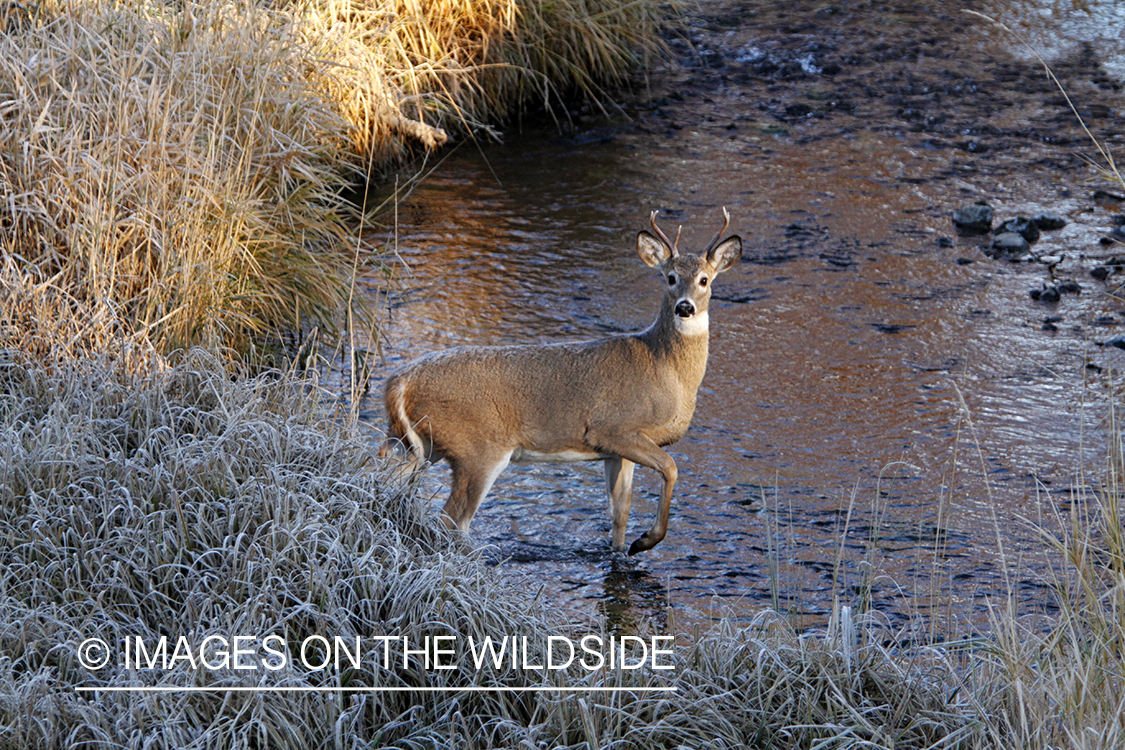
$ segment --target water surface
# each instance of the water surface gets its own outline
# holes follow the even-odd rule
[[[911,4],[891,31],[876,6],[858,5],[845,20],[807,16],[826,27],[815,34],[790,29],[767,3],[705,3],[683,66],[657,75],[650,98],[616,120],[581,119],[563,133],[543,122],[512,129],[502,145],[460,145],[399,207],[399,251],[408,269],[387,329],[388,366],[450,345],[530,343],[581,339],[640,329],[654,318],[663,284],[637,257],[635,236],[656,208],[669,232],[682,223],[685,246],[700,249],[718,228],[725,205],[744,241],[744,262],[716,281],[711,316],[711,357],[692,428],[670,451],[681,468],[667,540],[630,561],[610,553],[601,463],[510,466],[473,521],[472,540],[576,613],[603,609],[624,620],[672,613],[681,624],[721,613],[748,617],[764,606],[779,606],[807,624],[822,621],[835,596],[868,603],[898,621],[929,614],[945,624],[983,622],[986,597],[1012,592],[1029,607],[1046,607],[1044,546],[1030,523],[1067,506],[1073,488],[1095,484],[1103,460],[1110,371],[1122,365],[1125,352],[1107,345],[1125,318],[1111,288],[1088,275],[1112,251],[1099,244],[1117,209],[1093,202],[1081,181],[1092,173],[1059,144],[1081,142],[1064,112],[1045,123],[1009,109],[998,115],[978,91],[960,91],[947,56],[917,54],[935,30],[932,18]],[[1067,216],[1070,226],[1041,238],[1034,251],[1062,258],[1056,264],[995,262],[980,251],[981,238],[958,236],[949,220],[954,207],[986,198],[1001,217],[1047,210]],[[942,42],[951,54],[974,54],[1034,99],[1027,107],[1055,107],[1049,86],[1025,92],[1039,74],[978,27],[966,22]],[[659,483],[655,474],[639,468],[629,539],[651,525]],[[1079,280],[1083,290],[1051,305],[1032,301],[1028,291],[1065,277]],[[857,96],[876,74],[890,81],[886,99]],[[448,472],[433,470],[428,485],[443,501]],[[975,133],[960,126],[984,116],[992,123]],[[871,59],[880,44],[902,55]],[[367,415],[382,424],[381,407],[372,402]]]

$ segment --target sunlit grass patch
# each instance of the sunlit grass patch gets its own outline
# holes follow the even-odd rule
[[[432,3],[326,0],[274,4],[232,0],[179,4],[90,0],[25,6],[0,28],[0,254],[37,289],[47,284],[69,299],[84,319],[104,321],[114,336],[164,353],[197,345],[244,354],[291,331],[314,330],[329,341],[350,324],[367,328],[373,315],[365,294],[354,292],[353,270],[378,261],[378,249],[365,246],[356,230],[360,209],[341,197],[349,188],[409,157],[495,123],[536,99],[542,103],[572,91],[598,97],[660,46],[656,28],[663,13],[655,2],[543,3]],[[15,328],[9,318],[0,345],[16,346],[42,332]],[[110,335],[93,329],[83,348],[97,350]]]
[[[350,126],[300,71],[320,65],[301,39],[301,28],[291,16],[244,3],[193,3],[193,15],[117,3],[80,3],[44,13],[43,23],[0,36],[0,196],[0,252],[80,304],[89,317],[121,322],[125,332],[166,352],[193,344],[245,351],[251,338],[302,325],[335,328],[350,282],[352,244],[341,216],[340,188],[352,177],[339,151]]]

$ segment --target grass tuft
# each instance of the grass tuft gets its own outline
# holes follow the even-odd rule
[[[113,338],[166,353],[195,346],[248,355],[259,343],[280,341],[286,333],[315,330],[329,341],[350,325],[368,329],[374,316],[364,294],[353,294],[354,269],[378,262],[379,252],[358,238],[359,209],[342,198],[343,191],[418,151],[439,148],[450,136],[486,128],[532,101],[572,92],[598,97],[661,46],[656,28],[662,13],[654,1],[599,0],[591,4],[505,1],[422,3],[393,0],[299,0],[279,4],[246,0],[206,0],[196,3],[46,0],[37,7],[8,3],[0,20],[0,255],[33,295],[17,303],[26,309],[42,304],[44,288],[66,298],[80,320],[101,322],[77,348],[96,351]],[[47,338],[33,327],[17,327],[11,315],[0,332],[0,346],[19,348],[24,340]]]
[[[0,36],[0,252],[18,271],[70,298],[88,320],[103,320],[131,338],[167,353],[193,344],[246,351],[254,338],[304,324],[334,329],[350,283],[350,244],[337,192],[351,177],[338,151],[349,126],[300,71],[318,66],[292,17],[246,3],[207,2],[177,14],[160,8],[104,2],[43,9],[39,25]]]
[[[99,672],[83,668],[76,657],[80,642],[95,635],[114,645],[137,635],[149,643],[185,636],[197,645],[210,636],[278,634],[294,647],[309,636],[408,636],[418,644],[428,634],[524,633],[537,636],[544,617],[526,595],[507,587],[472,556],[457,550],[417,496],[406,494],[380,470],[368,443],[350,436],[319,413],[315,390],[284,377],[233,378],[219,359],[196,351],[174,368],[142,376],[107,361],[64,362],[52,371],[10,359],[0,369],[0,702],[0,747],[73,746],[257,747],[263,741],[292,747],[331,746],[344,737],[386,741],[420,734],[419,711],[433,721],[442,713],[523,717],[519,700],[451,693],[420,710],[419,696],[404,692],[342,699],[332,694],[92,694],[75,692],[76,687],[159,685],[168,686],[385,684],[385,671],[315,672],[292,666],[273,672],[193,669],[184,661],[171,670],[126,669],[117,659]],[[466,685],[466,670],[425,671],[420,667],[393,672],[395,685]],[[472,671],[472,678],[518,685],[519,675]]]

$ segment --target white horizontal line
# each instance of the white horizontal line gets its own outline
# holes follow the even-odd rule
[[[556,692],[675,692],[679,689],[673,686],[665,687],[553,687],[549,686],[503,687],[470,686],[466,687],[409,687],[399,686],[377,687],[329,687],[295,686],[144,686],[137,687],[123,686],[88,687],[82,686],[74,689],[79,692],[176,692],[195,693],[218,692],[313,692],[333,693],[356,692]]]

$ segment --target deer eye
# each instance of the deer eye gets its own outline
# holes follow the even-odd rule
[[[669,286],[674,286],[676,283],[676,278],[675,274],[669,274],[667,278]]]
[[[702,287],[706,287],[708,283],[708,279],[706,276],[702,276],[699,280],[699,285]]]

